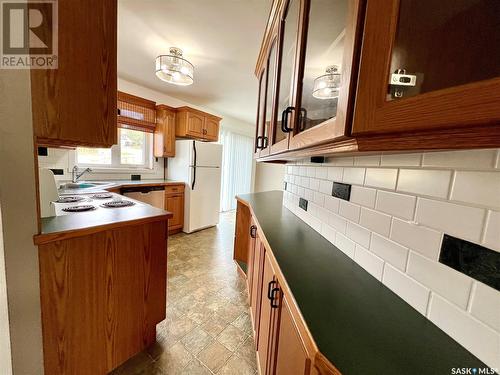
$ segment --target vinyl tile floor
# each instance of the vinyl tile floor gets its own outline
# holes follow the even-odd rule
[[[257,373],[257,365],[247,298],[246,282],[238,272],[232,258],[235,226],[235,211],[221,214],[219,226],[187,235],[182,233],[171,236],[168,241],[167,294],[166,319],[157,326],[156,343],[145,351],[140,353],[110,373],[116,375],[176,374],[201,375],[219,374],[224,375],[253,375]]]

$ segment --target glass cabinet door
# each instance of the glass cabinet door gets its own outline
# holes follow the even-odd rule
[[[363,45],[361,56],[356,103],[353,125],[353,134],[370,133],[390,133],[408,131],[439,130],[488,126],[500,121],[500,0],[389,0],[374,3],[367,7]]]
[[[298,26],[300,10],[300,0],[290,0],[284,10],[281,20],[279,42],[280,40],[279,66],[277,92],[277,113],[276,124],[273,130],[273,140],[272,138],[273,148],[271,152],[282,151],[288,147],[288,137],[287,135],[291,128],[291,112],[289,108],[292,106],[293,94],[293,83],[298,31]],[[281,145],[275,145],[281,142]]]
[[[260,151],[264,146],[264,130],[266,98],[267,78],[267,70],[265,69],[260,73],[259,85],[258,106],[257,111],[256,134],[254,152],[256,157],[260,157]]]
[[[269,136],[272,124],[274,123],[273,119],[274,113],[273,109],[274,93],[274,86],[276,70],[277,58],[277,39],[275,39],[270,48],[269,55],[267,62],[266,69],[267,75],[265,89],[265,93],[264,120],[264,125],[261,155],[269,154],[270,150],[269,143]]]

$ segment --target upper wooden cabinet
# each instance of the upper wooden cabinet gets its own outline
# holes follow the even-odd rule
[[[500,29],[499,25],[500,1],[445,0],[437,2],[429,0],[391,0],[376,2],[368,1],[363,46],[361,57],[353,130],[354,135],[443,129],[464,127],[471,128],[487,125],[499,126],[500,118]]]
[[[156,128],[154,134],[154,157],[175,157],[175,121],[176,113],[175,109],[164,105],[158,105],[156,108]]]
[[[58,68],[53,70],[37,69],[31,70],[31,86],[34,134],[38,144],[53,146],[80,146],[109,147],[117,143],[117,5],[117,0],[92,0],[81,2],[76,6],[73,0],[59,0],[57,4],[58,8]],[[47,23],[41,25],[42,29]]]
[[[392,151],[500,147],[500,63],[498,15],[500,11],[499,1],[443,0],[437,5],[429,0],[391,0],[387,1],[353,0],[326,1],[318,0],[274,0],[255,71],[259,84],[259,92],[255,147],[255,157],[265,160],[275,160],[317,155],[327,155],[339,152]]]
[[[213,115],[188,107],[181,107],[176,109],[177,110],[176,119],[176,131],[175,133],[176,137],[194,139],[208,141],[218,141],[219,125],[222,119]]]

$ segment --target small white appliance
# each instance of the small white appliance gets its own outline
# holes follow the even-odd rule
[[[221,144],[203,142],[188,140],[178,140],[176,143],[176,157],[168,159],[168,178],[172,180],[186,182],[185,197],[184,223],[183,232],[188,233],[217,225],[219,221],[221,181],[222,148]]]

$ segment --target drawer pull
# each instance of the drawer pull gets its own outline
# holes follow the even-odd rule
[[[250,228],[250,235],[252,238],[256,238],[256,233],[257,227],[254,225],[253,224]]]

